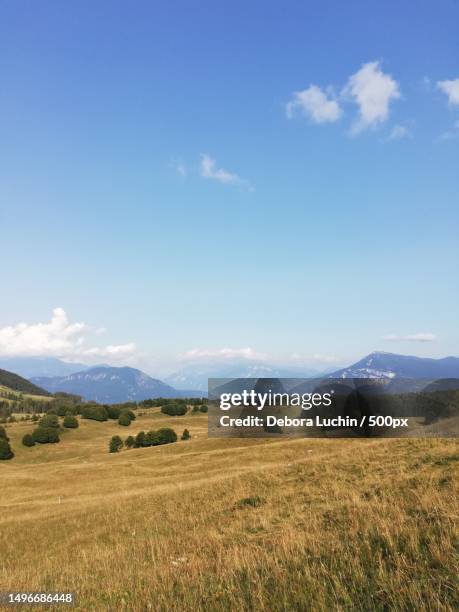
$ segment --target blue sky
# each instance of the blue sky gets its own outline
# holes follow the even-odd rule
[[[410,3],[390,2],[110,2],[3,2],[0,9],[0,213],[3,298],[0,302],[0,354],[52,354],[74,359],[137,363],[155,374],[190,359],[235,354],[291,363],[348,362],[376,349],[409,354],[441,356],[459,353],[458,299],[459,3],[451,1]]]

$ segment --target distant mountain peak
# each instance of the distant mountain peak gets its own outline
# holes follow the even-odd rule
[[[420,379],[424,378],[428,379],[433,378],[452,378],[459,377],[459,358],[453,357],[449,357],[437,359],[397,354],[380,351],[376,351],[371,353],[349,367],[341,369],[329,375],[329,377],[340,378],[411,378]]]
[[[119,403],[129,401],[137,401],[157,397],[173,398],[182,396],[181,392],[160,380],[152,378],[140,370],[126,366],[97,366],[60,377],[36,377],[31,380],[51,392],[62,391],[79,395],[88,400],[93,400],[103,403]]]

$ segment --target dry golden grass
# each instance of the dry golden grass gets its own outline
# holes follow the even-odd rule
[[[1,493],[1,551],[0,590],[74,590],[77,594],[77,610],[267,610],[457,610],[459,606],[457,513],[459,448],[456,440],[267,440],[207,439],[207,417],[201,414],[172,418],[151,410],[126,429],[112,422],[81,421],[80,429],[64,433],[60,444],[21,448],[22,435],[33,428],[31,423],[17,423],[7,426],[16,455],[14,460],[0,463]],[[193,439],[167,446],[108,453],[108,439],[115,434],[125,436],[161,426],[172,426],[180,434],[187,426]]]

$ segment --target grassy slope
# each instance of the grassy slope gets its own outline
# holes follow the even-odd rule
[[[50,396],[38,395],[28,393],[24,393],[16,391],[10,388],[0,384],[0,401],[11,403],[14,401],[18,401],[26,399],[31,399],[37,401],[49,402],[51,398]],[[3,392],[9,395],[14,394],[15,398],[14,400],[3,396]]]
[[[10,390],[15,391],[32,394],[40,396],[49,396],[50,394],[43,389],[35,385],[28,380],[14,373],[1,369],[0,370],[0,385],[2,385],[9,388]]]
[[[22,435],[33,428],[29,422],[7,426],[16,455],[13,461],[0,463],[2,523],[0,589],[71,590],[78,592],[78,610],[408,610],[451,610],[459,608],[457,585],[458,561],[457,511],[459,450],[457,440],[235,440],[207,439],[207,416],[199,415],[171,418],[151,409],[127,429],[112,423],[81,422],[80,429],[64,433],[61,444],[27,448],[19,446]],[[191,429],[192,440],[167,446],[107,454],[108,439],[115,434],[127,435],[164,425]],[[253,505],[240,501],[251,497]]]

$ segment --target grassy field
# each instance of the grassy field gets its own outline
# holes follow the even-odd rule
[[[271,610],[459,610],[458,577],[459,572],[458,501],[459,446],[457,440],[267,440],[207,439],[207,415],[165,416],[152,408],[126,429],[113,422],[81,421],[80,429],[63,433],[60,444],[23,448],[19,440],[34,427],[25,421],[6,426],[17,457],[0,463],[1,493],[1,553],[0,590],[71,590],[77,592],[77,610]],[[166,446],[107,453],[109,439],[113,434],[127,435],[163,426],[171,426],[180,434],[187,426],[193,439]]]
[[[26,399],[29,399],[37,401],[47,402],[51,401],[49,396],[37,395],[19,392],[15,391],[10,388],[0,384],[0,401],[4,401],[10,403],[14,401],[18,401]],[[15,396],[13,401],[11,396]]]

